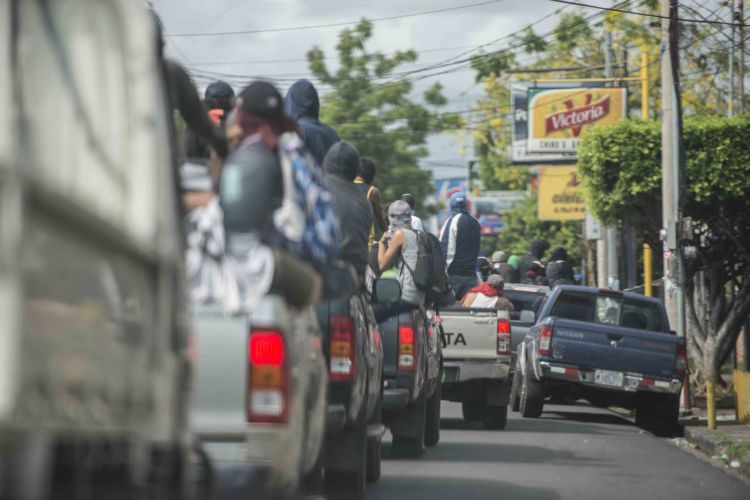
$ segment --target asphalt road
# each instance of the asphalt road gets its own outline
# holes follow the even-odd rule
[[[381,480],[368,488],[367,499],[414,500],[542,499],[607,500],[621,499],[634,500],[667,499],[692,500],[718,499],[727,500],[750,499],[750,488],[700,459],[636,427],[626,420],[609,411],[585,406],[547,406],[541,419],[524,419],[517,413],[511,413],[506,429],[501,431],[486,431],[479,424],[463,422],[459,404],[443,402],[441,442],[417,460],[397,460],[390,458],[390,435],[386,434]]]

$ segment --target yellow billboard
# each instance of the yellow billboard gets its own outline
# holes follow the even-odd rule
[[[569,88],[565,89],[535,88],[528,88],[528,133],[527,148],[529,152],[548,153],[575,152],[581,139],[589,128],[614,123],[626,117],[627,96],[625,88],[601,88]]]
[[[583,220],[585,216],[585,205],[576,166],[541,166],[539,170],[538,199],[538,220],[557,221]]]

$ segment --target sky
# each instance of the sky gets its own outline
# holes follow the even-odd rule
[[[174,36],[170,35],[240,31],[280,30],[305,26],[354,22],[364,18],[372,19],[421,13],[417,15],[374,22],[374,36],[369,45],[370,50],[388,53],[398,50],[415,49],[419,56],[416,63],[399,67],[397,71],[416,69],[463,54],[462,58],[477,52],[477,47],[507,36],[549,15],[535,27],[538,33],[548,32],[554,26],[556,16],[549,16],[562,7],[568,12],[574,8],[546,0],[383,0],[376,2],[365,0],[151,0],[162,20],[167,36],[167,55],[182,63],[195,74],[196,84],[201,87],[214,77],[224,79],[236,86],[260,77],[275,80],[282,94],[295,79],[310,76],[305,57],[308,50],[317,45],[326,53],[331,68],[335,68],[335,49],[338,33],[347,26],[324,27],[221,36]],[[428,141],[430,155],[421,162],[421,166],[432,171],[435,178],[465,175],[471,148],[470,140],[455,133],[432,135]],[[420,98],[421,91],[439,80],[449,102],[444,111],[468,110],[482,96],[483,86],[475,82],[475,71],[466,70],[414,82],[414,97]],[[509,39],[486,45],[485,50],[496,50],[508,46]],[[594,0],[586,3],[609,5],[606,0]],[[430,14],[423,13],[441,9],[454,9]]]

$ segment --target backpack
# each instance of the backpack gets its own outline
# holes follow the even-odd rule
[[[318,268],[337,257],[340,241],[340,234],[333,200],[324,182],[320,171],[314,167],[315,163],[311,156],[305,151],[303,141],[294,133],[285,133],[279,139],[278,149],[284,188],[284,197],[281,206],[274,215],[274,224],[281,235],[285,247],[300,258]]]
[[[415,284],[417,288],[425,292],[438,295],[442,294],[447,290],[446,271],[446,264],[438,238],[433,234],[421,231],[416,232],[418,248],[417,262],[412,270],[404,260],[404,263],[411,273]]]

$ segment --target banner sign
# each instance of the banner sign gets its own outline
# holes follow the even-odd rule
[[[580,82],[547,84],[543,83],[519,82],[513,82],[510,89],[511,97],[511,111],[512,137],[510,151],[511,163],[531,165],[540,164],[568,164],[575,163],[577,159],[576,152],[553,150],[548,150],[543,152],[531,151],[528,147],[530,111],[534,109],[529,107],[529,89],[557,90],[568,89],[579,91],[583,89],[599,89],[604,87],[604,83],[598,82]],[[562,126],[563,120],[557,118],[556,122]]]
[[[613,124],[626,116],[627,97],[625,88],[592,88],[560,89],[528,88],[528,133],[527,148],[529,152],[548,153],[575,153],[581,139],[590,127]]]
[[[584,220],[586,213],[584,200],[577,172],[577,166],[540,166],[539,171],[538,206],[538,220],[557,221]]]

